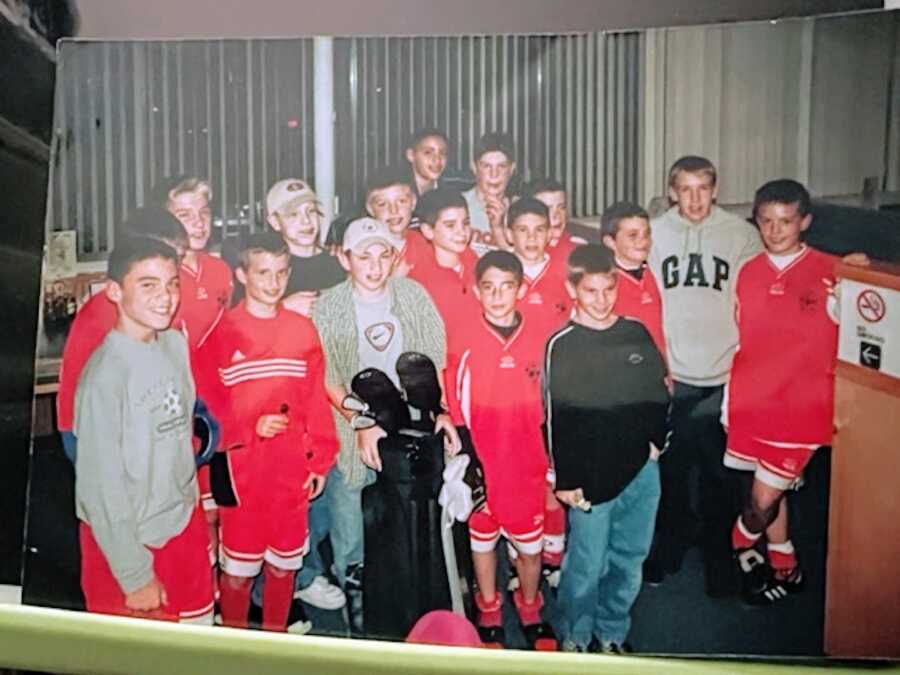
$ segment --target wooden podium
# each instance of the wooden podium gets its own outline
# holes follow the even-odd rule
[[[839,264],[836,271],[841,280],[841,322],[836,377],[835,420],[836,432],[833,444],[830,494],[824,650],[831,657],[900,657],[900,267],[877,264],[864,268]]]

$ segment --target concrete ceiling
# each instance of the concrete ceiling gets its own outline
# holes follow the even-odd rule
[[[438,3],[419,0],[188,0],[79,0],[77,4],[81,19],[79,37],[107,39],[132,38],[288,37],[306,35],[440,35],[470,33],[550,33],[610,30],[760,20],[883,9],[885,0],[636,0],[446,0]]]

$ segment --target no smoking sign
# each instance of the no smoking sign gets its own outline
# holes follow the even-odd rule
[[[879,293],[870,289],[866,289],[858,295],[856,305],[860,316],[866,321],[870,323],[877,323],[885,316],[885,302]]]

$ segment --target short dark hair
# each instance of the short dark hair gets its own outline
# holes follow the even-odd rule
[[[686,155],[681,157],[674,162],[669,170],[668,179],[668,183],[669,187],[674,187],[676,176],[681,172],[707,175],[711,177],[714,186],[717,181],[717,175],[716,168],[710,160],[702,156],[690,155]]]
[[[445,132],[438,128],[434,127],[424,127],[418,129],[411,134],[405,147],[407,149],[415,149],[425,138],[436,137],[441,138],[449,147],[449,139]]]
[[[790,179],[778,179],[766,183],[756,191],[753,206],[753,218],[755,222],[758,210],[762,205],[770,203],[788,204],[797,204],[799,213],[804,217],[811,212],[811,198],[807,189],[800,182]]]
[[[459,191],[448,187],[441,187],[427,192],[419,200],[416,210],[421,222],[434,225],[439,218],[442,211],[449,208],[464,208],[468,210],[468,204],[465,199]]]
[[[370,172],[366,181],[366,199],[367,201],[372,192],[392,186],[403,184],[413,189],[413,180],[409,165],[402,166],[396,165],[378,167]]]
[[[167,210],[159,206],[148,206],[137,209],[131,213],[127,219],[119,228],[118,236],[146,237],[169,242],[188,242],[188,236],[180,221]]]
[[[549,211],[546,205],[539,200],[533,197],[524,197],[513,202],[508,209],[506,217],[506,226],[511,227],[518,218],[526,214],[532,214],[542,216],[549,221]]]
[[[547,177],[539,177],[530,181],[522,188],[522,197],[533,197],[540,193],[551,192],[567,192],[565,186],[558,180]]]
[[[489,268],[495,268],[507,272],[511,272],[516,279],[517,283],[521,284],[524,274],[522,263],[515,255],[507,251],[501,250],[491,250],[481,257],[476,264],[475,272],[476,282],[480,282],[483,276]]]
[[[510,135],[500,132],[491,132],[483,135],[474,146],[473,159],[476,163],[485,153],[496,151],[501,152],[514,163],[516,160],[516,152],[514,142]]]
[[[289,255],[290,253],[288,245],[280,234],[272,231],[267,231],[244,235],[240,240],[237,249],[237,265],[246,271],[250,264],[250,256],[255,253],[270,253],[274,255]]]
[[[624,201],[619,201],[607,207],[603,212],[601,216],[601,237],[608,236],[615,238],[621,221],[630,218],[640,218],[649,221],[649,215],[644,208],[632,202]]]
[[[587,244],[576,247],[570,254],[568,260],[567,279],[573,286],[577,286],[584,276],[591,274],[616,274],[616,268],[613,254],[607,247],[597,244]]]
[[[118,239],[114,248],[111,252],[108,260],[107,275],[109,279],[121,284],[126,276],[136,264],[142,261],[155,258],[160,258],[173,261],[177,268],[178,262],[177,253],[173,247],[166,243],[157,239],[143,236],[123,236]]]

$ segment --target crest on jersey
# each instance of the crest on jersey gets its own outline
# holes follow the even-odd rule
[[[503,356],[500,360],[499,367],[505,369],[511,369],[516,367],[515,358],[511,355],[508,354]]]

